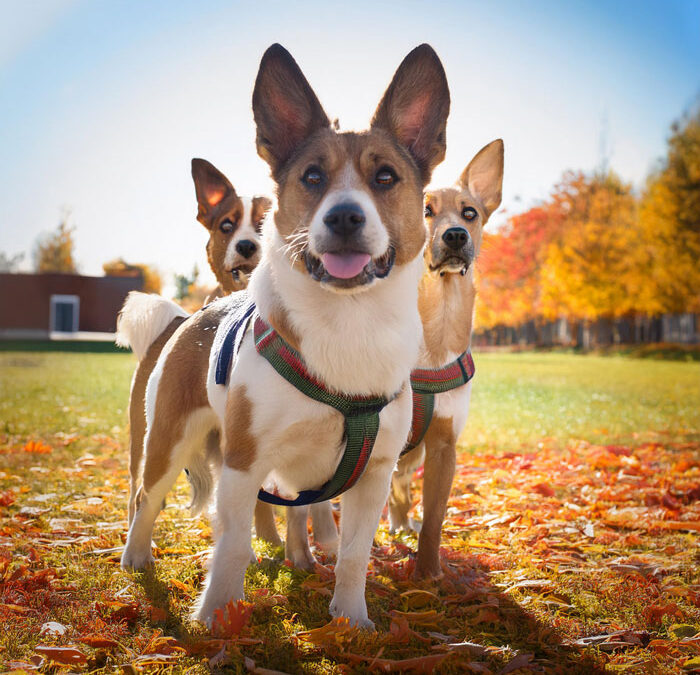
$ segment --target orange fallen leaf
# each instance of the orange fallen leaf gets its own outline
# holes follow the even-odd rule
[[[87,662],[87,656],[77,648],[70,646],[61,646],[63,647],[53,646],[37,645],[34,649],[34,651],[52,661],[66,665],[75,665]]]
[[[349,642],[358,635],[359,631],[358,627],[354,624],[350,624],[350,620],[345,617],[338,617],[321,627],[296,633],[296,637],[303,642],[320,646],[341,646],[344,642]]]
[[[253,609],[253,604],[238,600],[236,604],[232,601],[228,602],[224,609],[217,609],[214,613],[214,620],[212,628],[212,633],[222,637],[231,637],[235,635],[239,635],[251,616]]]
[[[443,654],[412,658],[400,660],[385,659],[360,655],[352,653],[347,653],[346,656],[350,661],[357,663],[368,663],[370,670],[389,673],[396,672],[407,672],[422,673],[427,675],[436,672],[436,670],[450,654]]]

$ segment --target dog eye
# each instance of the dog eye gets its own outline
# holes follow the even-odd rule
[[[227,234],[231,233],[234,229],[234,225],[229,219],[222,221],[219,226],[220,231],[223,233]]]
[[[433,209],[430,204],[426,204],[425,209],[424,215],[426,218],[430,218],[434,216],[434,212]]]
[[[470,221],[477,217],[477,213],[475,209],[471,207],[464,207],[461,214],[462,218],[468,221]]]
[[[384,167],[379,170],[375,176],[375,183],[383,187],[390,187],[397,181],[397,177],[393,170],[387,167]]]
[[[307,185],[314,186],[320,185],[323,181],[324,176],[320,168],[313,166],[306,170],[302,178],[302,182]]]

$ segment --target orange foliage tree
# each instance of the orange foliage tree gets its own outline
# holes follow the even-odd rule
[[[143,277],[143,283],[142,291],[148,293],[160,293],[162,288],[162,280],[160,274],[157,269],[147,264],[141,263],[132,264],[125,262],[123,259],[119,258],[103,264],[103,270],[106,275],[111,276],[116,276]]]

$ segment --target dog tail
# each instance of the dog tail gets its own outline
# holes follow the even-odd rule
[[[187,466],[187,477],[192,490],[192,495],[189,507],[193,515],[199,515],[207,505],[213,490],[214,480],[212,472],[212,465],[218,468],[221,464],[220,433],[217,429],[212,429],[207,436],[205,452],[196,452]]]
[[[132,291],[128,296],[118,316],[117,323],[116,344],[122,347],[131,347],[139,361],[144,357],[149,347],[174,319],[178,317],[189,317],[188,313],[177,304],[158,295]]]

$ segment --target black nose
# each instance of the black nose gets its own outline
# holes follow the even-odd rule
[[[247,259],[253,255],[257,249],[257,245],[253,241],[247,240],[241,240],[236,243],[235,250],[242,256]]]
[[[451,248],[455,250],[458,250],[467,244],[470,238],[469,232],[465,228],[459,227],[452,227],[445,231],[442,236],[443,241]]]
[[[324,217],[323,221],[328,228],[334,233],[344,237],[348,237],[356,233],[364,224],[366,219],[360,206],[353,203],[342,203],[331,208]]]

